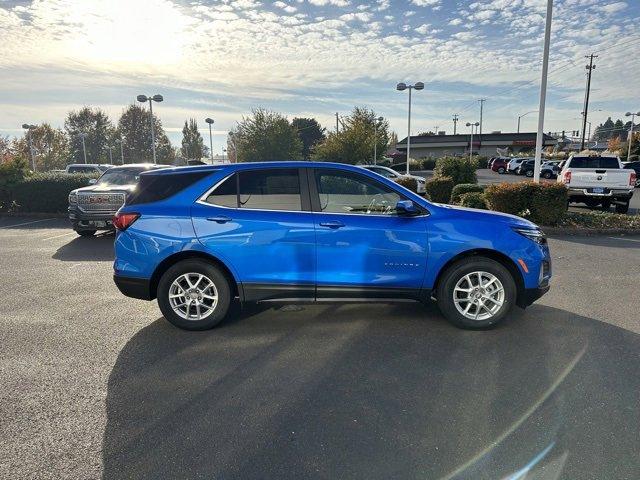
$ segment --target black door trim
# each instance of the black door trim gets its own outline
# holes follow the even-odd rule
[[[258,303],[269,302],[369,302],[374,301],[388,303],[412,301],[423,301],[429,298],[430,291],[417,288],[357,286],[328,285],[316,286],[312,284],[281,284],[259,283],[242,283],[243,302],[254,302]]]

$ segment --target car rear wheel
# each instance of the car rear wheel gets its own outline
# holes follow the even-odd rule
[[[498,173],[500,174],[504,174],[505,172],[505,168],[503,167],[499,167],[497,170]]]
[[[552,175],[551,172],[547,171],[546,171],[542,173],[543,178],[547,179],[551,179]]]
[[[516,287],[514,279],[508,269],[498,262],[485,257],[468,257],[457,262],[447,269],[439,283],[437,294],[437,302],[442,313],[452,324],[465,329],[484,329],[493,327],[504,319],[515,303],[516,295]]]
[[[159,281],[157,293],[158,304],[165,318],[174,325],[180,328],[188,330],[204,330],[212,328],[222,321],[228,312],[231,301],[231,288],[225,274],[212,264],[201,260],[185,260],[175,264],[164,273]]]
[[[624,214],[628,213],[630,203],[627,199],[627,201],[623,203],[619,203],[615,205],[615,209],[616,213]]]
[[[94,235],[96,232],[96,230],[75,230],[79,235],[85,237],[89,237],[94,236]]]
[[[525,177],[532,177],[534,176],[534,172],[532,170],[528,170],[525,175],[527,176]]]

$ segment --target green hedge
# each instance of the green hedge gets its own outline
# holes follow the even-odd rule
[[[477,163],[475,160],[470,160],[466,157],[444,157],[437,159],[434,171],[434,175],[440,177],[450,177],[453,181],[454,185],[462,184],[477,183],[477,177],[476,173]]]
[[[561,183],[544,183],[522,182],[520,183],[504,183],[488,186],[485,190],[485,196],[488,206],[493,210],[513,214],[527,218],[536,223],[543,225],[556,225],[563,217],[567,209],[567,188]]]
[[[11,210],[17,212],[63,213],[67,211],[68,203],[68,194],[74,189],[87,186],[91,178],[96,178],[96,175],[80,174],[36,173],[14,184],[11,189],[12,205]]]
[[[421,159],[422,170],[433,170],[435,167],[436,163],[436,159],[431,157],[429,157]]]
[[[417,193],[417,188],[418,184],[416,179],[412,177],[408,177],[404,176],[399,178],[398,177],[395,181],[399,184],[413,192]]]
[[[453,187],[450,200],[450,203],[455,204],[459,204],[462,195],[467,193],[476,192],[483,193],[485,188],[486,187],[477,184],[469,183],[463,184],[458,184]]]
[[[480,192],[475,191],[462,194],[459,201],[459,205],[465,207],[469,208],[484,209],[488,209],[487,203],[484,194]]]
[[[425,185],[426,191],[432,201],[438,203],[448,203],[451,196],[451,193],[454,186],[453,180],[449,177],[442,177],[436,176],[427,181]]]

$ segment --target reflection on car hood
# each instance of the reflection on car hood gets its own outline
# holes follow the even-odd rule
[[[530,228],[537,227],[534,223],[521,217],[515,215],[499,212],[458,206],[445,204],[435,204],[440,208],[454,214],[458,214],[469,218],[470,219],[492,222],[497,222],[526,227]]]
[[[123,192],[130,193],[136,188],[137,184],[123,185],[99,185],[91,185],[86,187],[82,187],[73,191],[76,193],[88,193],[92,192],[97,193],[108,193]]]

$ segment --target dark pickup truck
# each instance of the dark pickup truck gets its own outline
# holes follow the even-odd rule
[[[110,168],[89,186],[73,190],[69,195],[68,215],[74,230],[81,236],[92,236],[99,230],[108,230],[113,229],[112,220],[113,216],[124,203],[128,195],[135,190],[140,173],[154,168],[167,168],[163,165],[143,164],[132,164]]]

